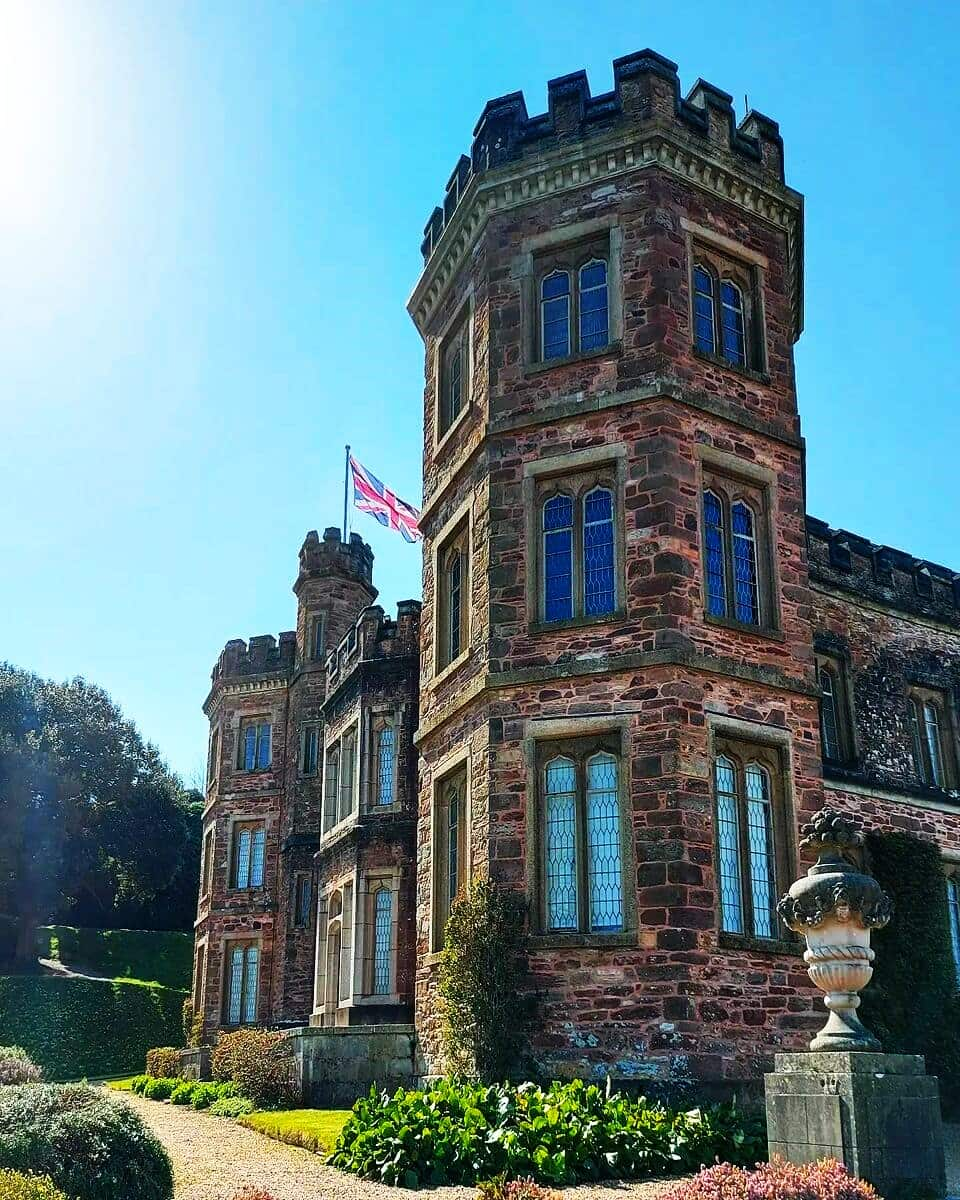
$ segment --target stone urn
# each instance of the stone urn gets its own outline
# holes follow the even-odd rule
[[[885,926],[892,915],[892,901],[875,880],[857,869],[843,854],[863,845],[863,833],[849,816],[825,807],[802,830],[801,847],[815,850],[818,859],[805,876],[794,883],[776,908],[786,927],[805,936],[807,948],[804,955],[810,978],[825,994],[824,1002],[830,1014],[826,1024],[809,1044],[812,1051],[880,1051],[880,1043],[864,1026],[856,1013],[860,1003],[859,993],[872,978],[874,953],[870,946],[870,930]]]

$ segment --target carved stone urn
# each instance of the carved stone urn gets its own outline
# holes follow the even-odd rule
[[[870,929],[885,927],[892,914],[892,902],[873,877],[862,873],[844,857],[844,852],[862,846],[863,834],[850,817],[825,807],[802,830],[801,846],[816,850],[817,860],[804,877],[794,883],[776,908],[786,927],[805,936],[807,947],[804,957],[810,978],[825,994],[824,1002],[830,1014],[826,1024],[809,1044],[812,1051],[880,1051],[880,1043],[864,1026],[856,1013],[860,1003],[859,993],[872,977],[874,952],[870,947]]]

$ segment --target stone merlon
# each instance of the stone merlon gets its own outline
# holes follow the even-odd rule
[[[355,577],[372,589],[375,597],[376,591],[372,586],[373,551],[357,532],[351,534],[348,543],[342,540],[340,530],[336,527],[327,527],[321,540],[316,530],[312,530],[307,534],[299,554],[299,574],[293,590],[296,594],[308,578],[336,573]]]
[[[612,130],[620,125],[674,122],[724,161],[734,161],[766,184],[784,184],[783,145],[777,123],[753,109],[737,124],[731,95],[700,78],[683,98],[676,63],[648,49],[614,60],[614,90],[593,96],[584,70],[548,81],[548,112],[530,117],[521,91],[487,101],[475,128],[470,157],[462,155],[449,178],[442,206],[435,208],[425,227],[421,250],[427,263],[472,179],[505,163],[545,153],[569,141]]]

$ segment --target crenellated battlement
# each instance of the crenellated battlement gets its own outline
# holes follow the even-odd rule
[[[343,542],[338,527],[327,527],[321,540],[316,530],[309,531],[299,553],[299,573],[293,589],[296,594],[308,579],[319,577],[323,578],[337,574],[355,578],[372,590],[373,551],[358,533],[351,533],[349,541]]]
[[[415,600],[398,601],[396,620],[389,618],[380,605],[371,605],[364,609],[347,634],[329,654],[326,662],[328,691],[337,686],[359,662],[375,659],[415,656],[419,653],[419,635],[422,604]]]
[[[232,678],[239,678],[272,673],[282,674],[292,671],[296,657],[296,631],[284,631],[278,638],[271,634],[252,636],[248,642],[242,639],[231,639],[226,644],[211,672],[211,678],[214,685]]]
[[[960,574],[946,567],[920,559],[906,552],[873,542],[849,531],[833,528],[821,520],[808,516],[806,522],[810,574],[813,580],[861,595],[875,603],[954,624],[960,624]]]
[[[614,60],[614,90],[593,97],[585,70],[548,81],[548,111],[530,118],[522,92],[516,92],[487,101],[475,128],[470,157],[462,154],[447,183],[443,204],[435,209],[426,224],[421,249],[425,264],[429,260],[473,179],[507,163],[542,155],[569,142],[632,125],[671,123],[726,164],[743,170],[760,183],[782,185],[784,181],[783,144],[777,123],[752,109],[738,124],[731,95],[699,78],[684,98],[681,92],[677,64],[649,49]]]

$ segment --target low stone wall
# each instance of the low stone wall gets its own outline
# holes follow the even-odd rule
[[[348,1108],[374,1084],[388,1090],[401,1086],[413,1086],[423,1072],[414,1025],[392,1024],[348,1027],[300,1028],[288,1032],[296,1062],[304,1102],[317,1106]]]
[[[192,1080],[208,1080],[212,1077],[210,1071],[211,1047],[188,1047],[180,1051],[181,1070],[184,1078]]]

